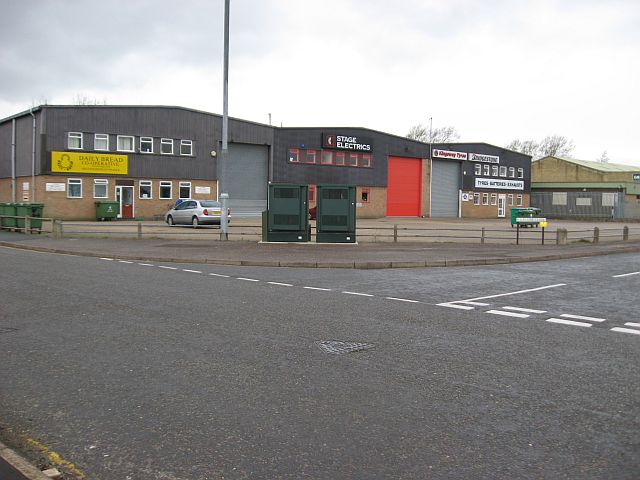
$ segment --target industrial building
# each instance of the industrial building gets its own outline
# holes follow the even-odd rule
[[[111,200],[119,203],[118,218],[158,218],[181,198],[216,199],[220,193],[228,193],[233,215],[259,215],[267,206],[268,183],[295,183],[309,185],[309,207],[315,204],[316,184],[344,184],[357,186],[357,216],[373,218],[388,216],[414,217],[486,218],[508,217],[511,206],[529,206],[532,157],[484,143],[427,144],[402,137],[364,128],[336,127],[310,128],[282,128],[239,119],[229,119],[229,148],[225,156],[221,150],[222,116],[188,108],[160,106],[62,106],[44,105],[0,120],[0,202],[38,202],[44,204],[44,216],[63,219],[95,219],[95,201]]]

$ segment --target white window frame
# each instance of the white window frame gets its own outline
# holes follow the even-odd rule
[[[180,143],[180,155],[183,156],[193,156],[193,141],[191,140],[181,140]],[[183,147],[188,147],[189,149],[189,153],[183,153]]]
[[[172,186],[172,181],[160,181],[159,188],[159,199],[164,200],[170,200],[173,198],[172,195],[173,191]],[[163,187],[169,187],[169,196],[167,197],[163,197],[162,195],[162,191]]]
[[[511,193],[507,195],[507,202],[508,206],[514,206],[514,194]]]
[[[139,140],[139,149],[140,153],[147,154],[152,154],[154,153],[153,148],[153,137],[140,137]],[[142,149],[143,143],[148,144],[150,144],[150,150],[148,151]]]
[[[109,135],[107,134],[100,134],[96,133],[94,136],[94,150],[99,151],[109,151]],[[106,148],[98,148],[98,142],[101,141],[106,141]]]
[[[524,178],[524,168],[520,167],[517,170],[518,174],[518,178]]]
[[[126,135],[117,135],[117,151],[122,152],[135,152],[135,138],[134,136]],[[120,143],[121,139],[131,139],[131,149],[127,149],[121,148],[121,144]]]
[[[161,149],[160,151],[161,155],[173,155],[174,153],[174,140],[169,138],[161,138]],[[170,145],[170,148],[171,147],[169,152],[164,152],[164,147],[168,145]]]
[[[491,166],[488,164],[484,164],[484,176],[490,176],[491,172]]]
[[[192,187],[191,182],[181,182],[183,181],[179,182],[179,189],[178,194],[180,199],[187,199],[191,198]],[[188,187],[189,189],[189,196],[185,197],[183,197],[182,198],[180,190],[184,187],[184,188]]]
[[[480,193],[474,193],[473,197],[474,199],[474,205],[479,206],[480,204]]]
[[[67,181],[67,198],[72,199],[79,199],[83,198],[83,190],[82,179],[78,178],[68,178]],[[74,185],[79,185],[80,187],[80,192],[79,196],[71,195],[71,187],[72,183]]]
[[[140,180],[138,183],[138,193],[139,197],[138,198],[142,200],[148,200],[153,199],[153,182],[150,180]],[[149,188],[149,196],[147,197],[142,196],[142,194],[141,190],[143,186],[148,186]]]
[[[68,132],[68,143],[67,145],[68,149],[73,150],[79,150],[83,149],[83,133],[81,132]],[[72,146],[71,142],[72,138],[74,140],[79,140],[79,146]]]
[[[477,176],[481,176],[482,174],[482,164],[478,163],[476,163],[474,167],[474,174]]]
[[[516,206],[519,207],[523,206],[523,196],[522,194],[518,194],[516,198]]]
[[[108,183],[109,183],[107,179],[94,179],[93,194],[93,198],[108,198]],[[105,186],[105,192],[103,196],[98,196],[96,192],[96,188],[98,185],[103,186]]]
[[[509,174],[509,178],[516,178],[515,167],[510,167],[508,168]]]
[[[489,205],[489,194],[487,193],[483,193],[482,196],[482,205],[485,206]]]
[[[492,165],[492,176],[497,178],[499,170],[499,166],[495,165]]]
[[[491,193],[491,204],[492,206],[496,206],[497,204],[497,194],[495,193]]]
[[[499,172],[499,176],[502,177],[506,178],[507,174],[507,167],[505,166],[500,166]]]

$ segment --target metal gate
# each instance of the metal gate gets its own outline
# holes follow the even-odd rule
[[[433,160],[431,171],[431,217],[458,217],[459,211],[459,196],[461,169],[461,164],[458,162]]]
[[[267,146],[243,144],[229,144],[228,154],[224,163],[218,162],[218,193],[229,193],[229,205],[233,216],[259,216],[267,207],[268,181],[268,165],[269,151]]]

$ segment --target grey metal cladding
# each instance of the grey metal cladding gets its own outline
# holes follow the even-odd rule
[[[362,128],[326,128],[282,128],[277,130],[274,144],[273,167],[273,182],[282,183],[287,182],[305,184],[335,183],[368,186],[387,186],[388,156],[398,156],[418,158],[429,158],[429,145],[400,137]],[[366,138],[370,140],[372,145],[372,164],[371,168],[297,163],[289,163],[288,158],[289,148],[302,148],[322,150],[322,133],[333,133]]]

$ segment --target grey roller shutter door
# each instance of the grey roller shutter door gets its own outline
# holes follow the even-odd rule
[[[461,165],[459,162],[445,161],[439,161],[433,160],[432,165],[431,196],[431,217],[458,217],[459,207],[459,189],[461,170]]]
[[[232,216],[259,216],[267,207],[268,177],[268,162],[269,152],[266,146],[240,144],[229,144],[228,155],[224,164],[220,163],[218,175],[219,183],[219,193],[229,193],[229,204]]]

